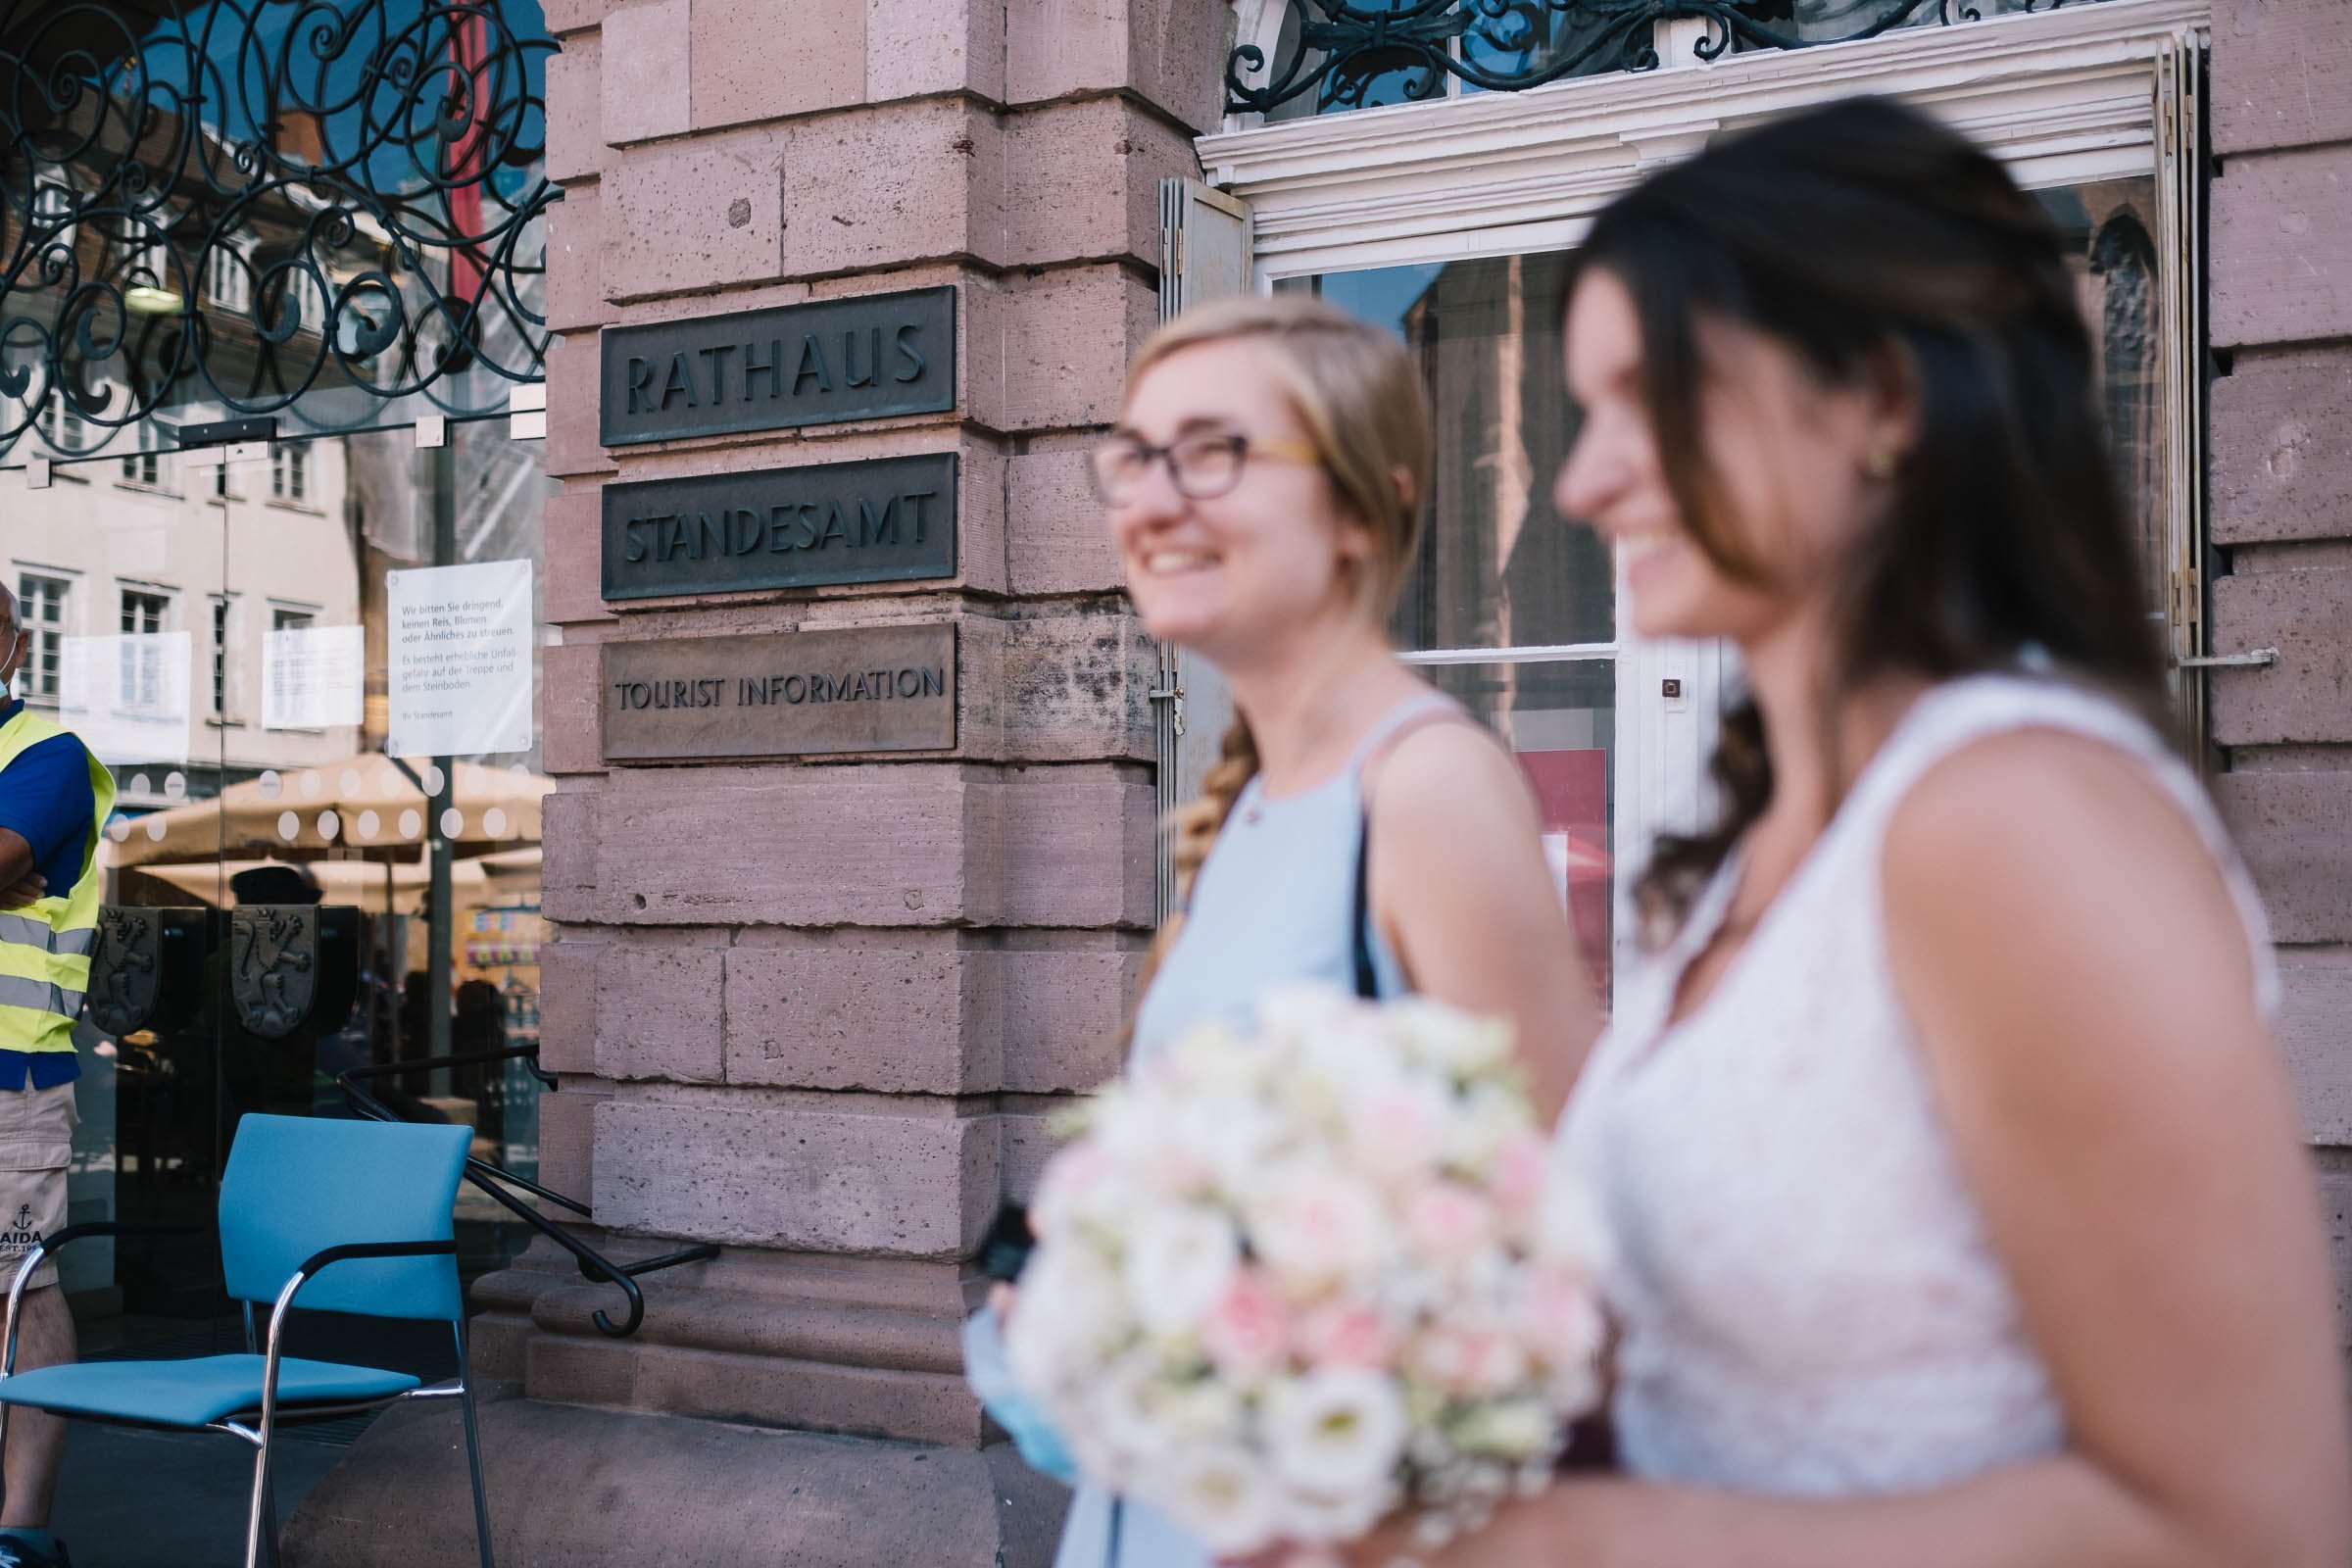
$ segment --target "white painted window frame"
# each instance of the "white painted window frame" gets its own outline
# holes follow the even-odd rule
[[[1669,68],[1276,122],[1240,115],[1196,144],[1206,183],[1245,204],[1253,288],[1318,273],[1568,249],[1581,241],[1597,210],[1655,166],[1693,153],[1715,135],[1855,92],[1898,96],[1927,108],[1996,154],[2029,189],[2142,175],[2155,178],[2170,280],[2162,303],[2173,460],[2165,501],[2174,555],[2172,657],[2203,654],[2202,351],[2198,57],[2208,36],[2209,0],[2103,0],[2054,11],[1898,31],[1866,41],[1693,62],[1681,36],[1661,40]],[[1706,807],[1705,765],[1735,675],[1733,656],[1720,647],[1630,641],[1558,650],[1443,650],[1406,657],[1426,664],[1611,657],[1617,668],[1614,858],[1622,868],[1638,866],[1657,831],[1690,825]],[[1237,39],[1273,53],[1285,0],[1239,0]],[[1614,973],[1625,974],[1636,931],[1621,875]],[[2187,733],[2202,733],[2201,684],[2185,678],[2177,693]]]

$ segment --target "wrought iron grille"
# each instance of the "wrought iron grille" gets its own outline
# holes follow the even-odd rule
[[[514,383],[541,380],[548,338],[544,309],[545,211],[562,193],[544,177],[544,63],[553,50],[535,0],[0,0],[0,451],[32,434],[59,456],[102,446],[115,430],[166,412],[182,420],[278,416],[306,429],[357,429],[435,411],[460,416],[497,411]]]
[[[1412,102],[1446,95],[1449,77],[1481,90],[1523,90],[1573,75],[1656,68],[1655,24],[1685,19],[1705,24],[1693,51],[1702,62],[1744,49],[1786,49],[1872,37],[1901,26],[1980,21],[1984,11],[2056,10],[2069,0],[1288,0],[1284,27],[1270,66],[1265,49],[1249,43],[1232,51],[1225,79],[1230,112],[1268,114],[1313,91],[1318,110],[1364,108],[1371,100]]]

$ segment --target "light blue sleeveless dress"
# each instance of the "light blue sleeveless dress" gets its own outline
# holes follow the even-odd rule
[[[1406,700],[1374,725],[1340,771],[1319,786],[1286,799],[1269,799],[1258,777],[1246,786],[1195,879],[1184,922],[1138,1008],[1132,1056],[1145,1057],[1204,1018],[1248,1025],[1262,995],[1285,984],[1319,980],[1348,991],[1355,986],[1355,896],[1365,821],[1360,772],[1363,761],[1406,721],[1450,701],[1435,695]],[[1067,1519],[1055,1568],[1207,1568],[1213,1559],[1204,1545],[1147,1506],[1097,1488],[1080,1488]],[[1376,994],[1393,998],[1406,991],[1401,970],[1375,924],[1367,932]]]
[[[1409,720],[1452,703],[1433,693],[1402,702],[1373,726],[1341,770],[1323,784],[1293,797],[1269,800],[1258,778],[1247,785],[1195,879],[1183,928],[1165,956],[1138,1010],[1132,1051],[1137,1058],[1160,1049],[1200,1020],[1222,1018],[1247,1027],[1262,995],[1289,983],[1319,980],[1351,992],[1355,985],[1354,907],[1365,816],[1359,773],[1364,760]],[[1081,1487],[1067,1518],[1054,1568],[1208,1568],[1213,1560],[1205,1545],[1147,1506],[1098,1488]],[[1400,967],[1374,924],[1368,935],[1375,993],[1385,998],[1405,994]]]

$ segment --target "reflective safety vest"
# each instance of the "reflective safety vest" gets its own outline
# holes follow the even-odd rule
[[[74,1052],[73,1030],[88,988],[104,878],[97,853],[101,833],[113,808],[117,788],[107,768],[83,748],[93,793],[93,813],[77,878],[70,891],[51,890],[32,903],[0,911],[0,1050],[29,1053]],[[23,710],[0,728],[0,772],[30,747],[71,732],[51,720]]]

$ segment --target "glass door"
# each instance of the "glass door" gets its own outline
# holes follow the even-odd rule
[[[1622,809],[1641,772],[1628,766],[1620,737],[1621,646],[1610,554],[1591,530],[1559,516],[1551,501],[1552,482],[1576,433],[1575,413],[1562,387],[1560,309],[1568,253],[1545,252],[1312,274],[1276,283],[1276,289],[1308,291],[1400,335],[1420,365],[1436,423],[1436,463],[1418,561],[1405,586],[1392,630],[1403,657],[1495,730],[1518,757],[1540,808],[1546,859],[1599,992],[1609,996],[1622,925],[1616,907]]]

